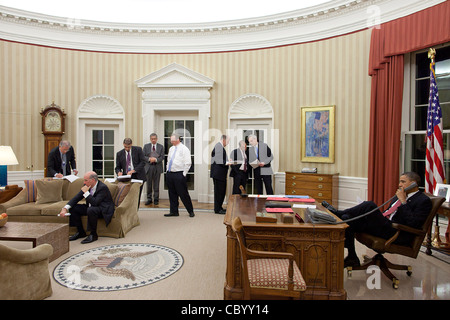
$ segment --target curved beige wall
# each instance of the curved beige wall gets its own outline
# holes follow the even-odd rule
[[[299,170],[303,167],[318,167],[321,173],[339,172],[342,176],[367,177],[367,157],[369,130],[370,78],[367,74],[371,30],[366,30],[347,35],[310,43],[250,51],[196,54],[120,54],[89,52],[50,48],[4,41],[0,41],[0,144],[12,146],[19,160],[20,165],[8,167],[9,171],[26,171],[28,166],[33,165],[34,170],[44,170],[43,139],[39,110],[53,101],[65,109],[67,117],[65,138],[77,146],[76,127],[76,113],[81,102],[88,97],[98,94],[112,96],[120,102],[126,111],[125,132],[138,145],[143,145],[142,133],[141,92],[133,81],[175,62],[215,80],[211,95],[211,109],[210,128],[226,129],[228,122],[227,116],[231,103],[243,94],[256,93],[265,97],[274,106],[274,128],[280,130],[280,148],[279,171]],[[336,159],[335,164],[300,163],[300,106],[336,105]]]

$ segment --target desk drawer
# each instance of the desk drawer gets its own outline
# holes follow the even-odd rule
[[[331,191],[332,189],[332,184],[330,183],[313,182],[299,181],[294,181],[290,180],[292,181],[286,181],[286,191],[289,187],[291,189],[312,190],[316,190]]]
[[[327,199],[331,199],[332,197],[332,191],[330,190],[323,190],[303,189],[295,188],[297,189],[290,188],[286,188],[286,195],[306,195],[311,197],[317,200],[318,199],[323,199],[321,198]]]

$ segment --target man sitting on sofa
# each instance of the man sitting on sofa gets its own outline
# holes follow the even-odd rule
[[[98,239],[97,231],[97,222],[99,217],[103,217],[107,227],[114,213],[114,203],[110,192],[107,186],[102,182],[98,180],[98,176],[93,170],[84,174],[84,184],[79,193],[73,198],[69,202],[61,211],[59,215],[64,217],[70,211],[69,225],[77,227],[77,232],[68,239],[72,241],[85,236],[86,238],[80,242],[83,244],[94,242]],[[81,217],[87,214],[87,228],[90,233],[87,237],[83,227]],[[77,203],[84,198],[86,199],[86,204],[79,204]]]

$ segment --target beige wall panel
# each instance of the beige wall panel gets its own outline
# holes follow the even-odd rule
[[[100,94],[111,96],[119,101],[125,109],[125,134],[133,139],[136,145],[142,145],[148,141],[142,138],[141,92],[133,81],[175,62],[211,78],[216,82],[211,90],[211,109],[210,128],[227,129],[229,107],[236,98],[248,93],[255,93],[263,96],[270,102],[274,110],[274,127],[279,130],[280,144],[279,171],[299,170],[303,167],[317,167],[321,173],[339,172],[343,176],[367,177],[367,159],[369,127],[370,79],[367,74],[370,40],[370,29],[343,36],[316,42],[266,49],[237,52],[194,54],[117,54],[58,49],[0,41],[0,144],[12,145],[21,164],[8,169],[14,171],[23,171],[32,165],[36,171],[44,169],[43,140],[39,110],[53,101],[65,109],[67,117],[65,138],[77,146],[76,121],[77,109],[83,100],[93,95]],[[336,160],[334,164],[300,163],[300,107],[327,105],[336,104]]]

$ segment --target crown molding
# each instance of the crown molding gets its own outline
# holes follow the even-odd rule
[[[445,1],[446,0],[335,0],[309,8],[256,18],[192,24],[130,24],[93,21],[51,16],[0,6],[0,39],[17,42],[60,48],[90,51],[122,53],[189,53],[222,52],[259,49],[316,41],[371,28],[375,25],[390,21],[422,10]]]

